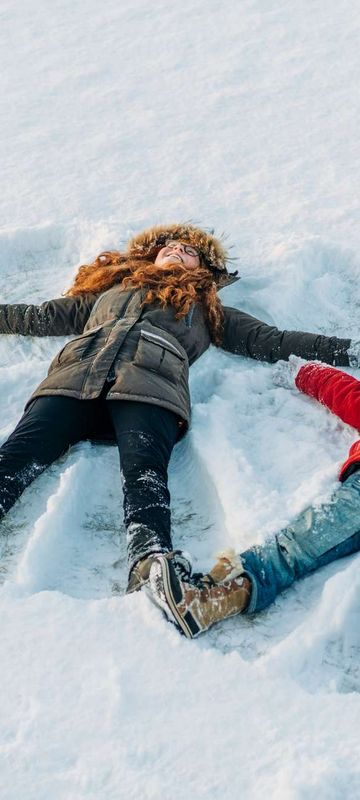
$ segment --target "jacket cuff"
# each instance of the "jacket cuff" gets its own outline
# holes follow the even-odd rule
[[[353,368],[359,368],[360,364],[360,340],[351,340],[350,345],[347,351],[348,356],[349,360],[349,366]]]

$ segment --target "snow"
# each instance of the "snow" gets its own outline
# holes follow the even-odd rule
[[[165,0],[97,3],[93,0],[29,0],[16,4],[3,0],[0,11],[1,153],[0,302],[41,302],[66,290],[78,265],[108,247],[120,247],[132,234],[160,221],[189,220],[227,234],[242,280],[221,292],[223,301],[280,326],[359,338],[360,154],[358,137],[359,97],[358,93],[360,13],[350,0],[245,0],[240,4],[216,0],[185,0],[179,5]],[[287,800],[334,800],[360,797],[359,738],[359,555],[333,564],[288,590],[272,607],[252,619],[234,617],[191,643],[183,639],[143,594],[125,597],[126,569],[118,458],[116,449],[83,442],[33,482],[1,525],[0,796],[7,800],[96,800],[186,798],[210,800],[267,796]],[[308,504],[327,500],[336,486],[337,469],[357,434],[311,400],[272,382],[273,367],[210,349],[190,370],[194,420],[190,434],[176,447],[170,468],[174,544],[191,552],[196,569],[209,568],[217,551],[231,546],[238,551],[271,535]],[[4,442],[22,413],[23,405],[62,343],[61,339],[0,338],[0,439]]]

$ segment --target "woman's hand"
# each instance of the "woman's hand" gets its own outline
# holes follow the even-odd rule
[[[349,361],[349,366],[352,368],[359,368],[360,364],[360,340],[351,340],[349,349],[347,350]]]
[[[275,385],[290,389],[295,388],[295,379],[300,368],[305,364],[310,363],[304,359],[294,355],[290,355],[288,361],[279,360],[273,368],[272,378]]]

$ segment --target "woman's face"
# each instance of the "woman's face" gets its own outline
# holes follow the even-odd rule
[[[200,265],[200,258],[197,249],[188,244],[184,244],[177,240],[169,241],[158,253],[154,263],[160,266],[166,266],[171,262],[175,261],[183,264],[188,267],[196,267]]]

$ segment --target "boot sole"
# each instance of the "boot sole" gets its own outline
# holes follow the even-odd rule
[[[160,600],[158,603],[166,614],[170,611],[176,625],[188,639],[194,638],[202,631],[189,610],[183,617],[178,610],[177,603],[182,601],[182,594],[179,585],[178,579],[174,569],[171,563],[168,559],[165,558],[156,560],[159,567],[162,581],[163,590],[166,600],[166,608]]]

